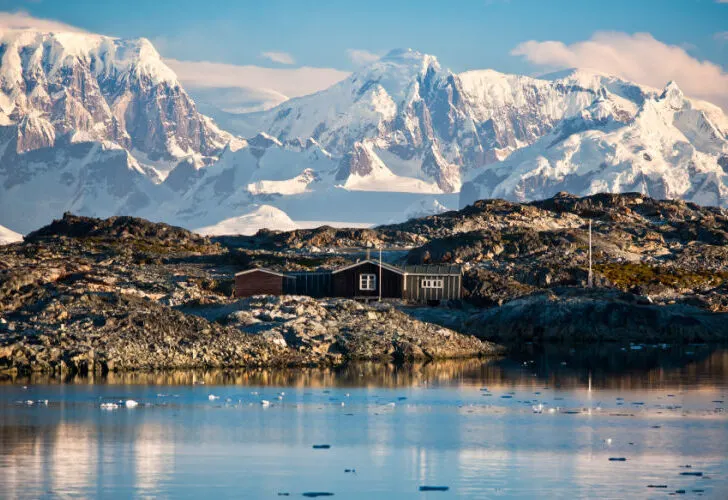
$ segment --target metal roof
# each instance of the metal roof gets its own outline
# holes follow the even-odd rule
[[[334,274],[350,269],[363,265],[368,263],[376,266],[380,266],[384,269],[400,274],[404,274],[404,270],[398,267],[376,260],[368,259],[370,260],[363,260],[343,267],[336,269],[331,273]]]
[[[303,276],[312,276],[317,275],[315,276],[331,275],[333,270],[318,270],[316,271],[294,271],[286,272],[285,274],[292,277]]]
[[[408,265],[403,267],[405,274],[422,275],[462,275],[462,268],[460,265],[438,264],[433,264],[431,265]]]
[[[238,276],[248,274],[254,272],[262,272],[286,278],[287,276],[285,274],[261,267],[262,268],[253,268],[236,273],[235,276]]]

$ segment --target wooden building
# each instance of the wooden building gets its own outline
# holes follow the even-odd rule
[[[405,274],[404,279],[404,291],[403,298],[409,302],[426,303],[438,303],[444,300],[459,300],[462,296],[462,268],[457,265],[411,265],[403,268]]]
[[[459,300],[462,296],[462,268],[456,265],[420,265],[400,267],[370,259],[366,259],[332,271],[298,272],[281,273],[262,268],[243,271],[235,275],[235,297],[246,297],[254,295],[305,295],[318,298],[327,297],[340,297],[362,300],[393,299],[403,299],[412,303],[436,304],[446,300]]]
[[[255,295],[282,295],[290,289],[293,278],[289,277],[282,273],[263,268],[257,268],[240,272],[235,274],[235,297],[247,297]]]
[[[332,274],[333,278],[333,296],[358,299],[402,298],[404,271],[398,267],[372,260],[365,260],[334,270]]]

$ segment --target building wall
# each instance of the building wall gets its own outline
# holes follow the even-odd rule
[[[405,299],[413,302],[424,303],[437,300],[456,300],[461,298],[462,276],[458,275],[418,275],[408,274],[406,277],[406,285],[404,293]],[[429,277],[443,278],[443,289],[422,288],[421,281]]]
[[[284,283],[284,294],[305,295],[318,298],[333,296],[332,272],[293,272],[286,275],[296,279],[287,279]]]
[[[378,265],[367,262],[355,267],[333,274],[333,294],[337,297],[368,297],[375,298],[379,297],[379,288],[381,285],[383,298],[402,298],[403,276],[385,268],[382,268],[381,283]],[[377,289],[372,291],[367,291],[359,290],[359,276],[362,274],[375,274],[377,277]]]
[[[246,297],[265,294],[272,295],[283,295],[283,277],[263,271],[255,271],[235,276],[235,297]]]

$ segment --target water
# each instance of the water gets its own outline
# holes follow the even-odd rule
[[[343,370],[307,370],[113,375],[102,379],[16,379],[0,384],[0,497],[195,497],[278,498],[282,493],[301,498],[305,492],[331,492],[338,498],[595,498],[662,498],[681,489],[690,497],[728,498],[728,351],[695,346],[678,350],[647,346],[641,349],[595,349],[591,351],[523,352],[502,360],[451,362],[401,368],[371,364],[351,366]],[[447,486],[449,491],[419,492],[420,486]],[[117,409],[103,410],[101,403],[120,403]],[[123,405],[129,398],[140,403],[135,409]],[[325,443],[330,449],[313,449]]]

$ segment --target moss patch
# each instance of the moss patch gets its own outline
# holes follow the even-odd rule
[[[636,286],[659,285],[679,289],[689,289],[711,287],[716,287],[728,280],[728,272],[694,271],[688,271],[665,266],[653,266],[642,263],[610,263],[595,265],[594,270],[603,275],[618,288],[627,290]]]

